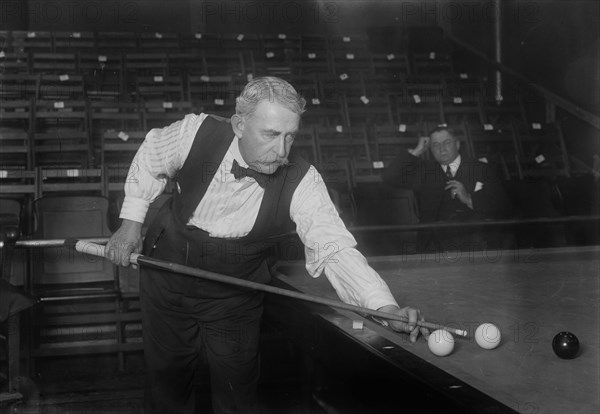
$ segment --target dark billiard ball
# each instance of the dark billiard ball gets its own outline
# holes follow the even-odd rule
[[[566,332],[561,332],[555,335],[552,342],[552,347],[555,354],[559,357],[565,359],[572,359],[578,354],[580,345],[577,337],[573,333],[565,331]]]

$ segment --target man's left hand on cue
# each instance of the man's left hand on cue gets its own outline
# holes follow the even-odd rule
[[[425,321],[421,314],[420,310],[408,307],[400,308],[394,305],[387,305],[378,309],[378,311],[395,314],[408,318],[408,322],[405,322],[393,320],[387,320],[388,324],[393,330],[410,334],[410,341],[414,343],[417,339],[420,332],[427,340],[429,336],[429,329],[417,326],[417,321]]]

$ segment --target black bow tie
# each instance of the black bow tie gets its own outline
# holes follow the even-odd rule
[[[231,172],[234,176],[236,180],[238,180],[245,177],[249,177],[254,179],[260,186],[264,188],[270,178],[270,176],[266,174],[260,173],[256,171],[249,168],[245,168],[240,166],[236,160],[234,160],[232,165]]]

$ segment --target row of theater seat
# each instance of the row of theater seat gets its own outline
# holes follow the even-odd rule
[[[80,50],[93,52],[100,51],[148,52],[212,50],[218,49],[235,50],[243,49],[259,52],[286,50],[290,53],[332,52],[337,50],[350,51],[378,51],[382,49],[380,43],[389,43],[389,35],[384,39],[377,35],[371,36],[364,34],[326,34],[312,33],[308,34],[278,33],[203,33],[197,32],[175,33],[153,32],[89,32],[31,31],[17,30],[13,31],[0,31],[0,48],[7,51],[15,52],[26,51],[67,52]],[[394,51],[403,52],[435,54],[442,55],[447,53],[451,46],[444,38],[442,30],[435,26],[406,28],[405,30],[398,28],[394,36]]]
[[[347,49],[338,53],[347,66],[335,72],[286,76],[308,100],[308,107],[296,145],[308,159],[347,183],[358,182],[363,170],[368,179],[375,179],[395,150],[412,145],[433,126],[444,123],[456,126],[470,156],[500,160],[507,177],[523,178],[530,175],[569,175],[569,165],[560,126],[536,121],[541,115],[527,111],[518,88],[504,100],[489,97],[484,79],[477,75],[447,73],[435,63],[443,53],[431,52],[427,58],[435,75],[405,75],[394,63],[395,56],[388,55],[380,73],[356,58],[353,48],[368,55],[368,42],[352,37],[343,37],[340,44]],[[190,112],[205,112],[228,116],[234,111],[234,98],[250,76],[246,74],[223,76],[192,73],[196,65],[178,67],[176,60],[184,55],[158,54],[138,54],[137,63],[130,67],[127,58],[136,54],[121,55],[115,62],[92,56],[88,67],[82,67],[82,51],[71,54],[39,53],[32,49],[26,52],[27,56],[43,55],[47,64],[40,64],[41,73],[2,74],[3,108],[0,113],[0,135],[6,149],[1,165],[6,168],[30,171],[39,167],[42,171],[58,168],[100,168],[114,172],[106,181],[114,183],[108,188],[119,189],[127,166],[147,130],[178,120]],[[36,45],[45,36],[22,32],[8,34],[6,44]],[[218,56],[229,56],[235,61],[238,50],[220,50]],[[50,33],[53,49],[62,35]],[[219,71],[225,72],[232,67],[225,59]],[[277,36],[276,42],[287,44],[292,38]],[[253,38],[236,36],[238,44]],[[79,73],[69,74],[60,71],[74,68]],[[334,37],[325,37],[327,45],[335,43]],[[104,40],[104,35],[92,35],[96,41]],[[193,36],[197,40],[208,40],[210,36]],[[123,34],[115,37],[123,40],[132,34]],[[96,176],[92,174],[77,173],[77,177]],[[170,37],[153,36],[158,42]],[[70,34],[75,40],[88,37]],[[228,36],[218,36],[219,41],[225,41]],[[206,57],[207,46],[199,56]],[[141,36],[135,35],[137,45]],[[328,48],[329,56],[336,54]]]
[[[164,126],[183,118],[186,114],[195,111],[190,102],[172,102],[165,106],[166,102],[147,102],[142,109],[134,103],[121,106],[118,111],[113,104],[104,105],[67,101],[58,110],[55,103],[37,101],[35,105],[23,104],[23,111],[14,111],[11,118],[4,117],[0,135],[3,146],[1,156],[0,193],[19,193],[23,183],[41,175],[25,173],[34,169],[64,171],[54,177],[45,173],[39,183],[28,191],[39,195],[44,192],[43,187],[55,178],[75,182],[87,182],[102,169],[110,174],[105,179],[110,190],[121,190],[130,162],[150,128]],[[386,167],[398,151],[414,147],[420,137],[439,124],[435,122],[395,123],[384,121],[350,126],[343,124],[303,124],[297,135],[294,148],[327,175],[342,177],[341,182],[348,184],[366,179],[379,180],[381,170]],[[510,122],[502,125],[477,125],[463,122],[449,125],[454,128],[457,136],[463,143],[463,152],[470,157],[500,163],[507,179],[514,178],[569,176],[570,162],[559,123],[524,125]],[[90,189],[95,191],[103,187],[94,182]],[[33,106],[37,109],[31,112],[24,110]],[[25,125],[20,131],[15,124]],[[94,173],[84,173],[89,168]]]

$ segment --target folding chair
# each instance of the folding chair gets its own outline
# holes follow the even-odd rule
[[[149,101],[143,103],[143,130],[148,131],[153,128],[162,128],[182,119],[188,114],[193,112],[193,104],[188,101]]]
[[[101,164],[105,170],[105,177],[109,193],[115,191],[122,191],[132,159],[146,136],[147,131],[144,130],[140,104],[136,102],[120,102],[91,102],[90,107],[90,116],[93,134],[100,144],[100,156]]]
[[[107,192],[105,173],[103,168],[93,168],[81,169],[73,168],[69,169],[65,168],[52,168],[38,167],[38,194],[42,196],[51,195],[67,195],[71,194],[84,195],[94,195],[105,196]]]
[[[236,53],[242,51],[246,51],[259,52],[263,50],[260,37],[256,34],[246,33],[223,33],[220,37],[220,47],[227,53]]]
[[[454,123],[452,124],[467,122],[476,125],[481,125],[484,119],[483,110],[481,103],[484,92],[482,79],[476,75],[470,75],[466,73],[462,73],[458,75],[447,75],[443,77],[444,90],[442,107],[444,123]]]
[[[95,36],[96,38],[96,52],[103,54],[123,54],[136,53],[138,50],[137,37],[135,33],[127,32],[108,32],[104,31],[102,32],[97,32]]]
[[[21,52],[10,52],[2,51],[4,55],[0,61],[0,72],[3,74],[25,74],[29,72],[30,61],[29,60],[29,53]]]
[[[77,72],[77,59],[75,53],[47,53],[35,52],[31,54],[31,73],[54,74],[60,74],[75,75]]]
[[[88,107],[89,113],[90,127],[94,138],[99,138],[107,131],[113,131],[117,135],[121,132],[126,134],[130,132],[143,130],[143,126],[140,103],[136,102],[112,101],[91,101]],[[127,141],[128,137],[123,136],[122,140]]]
[[[200,113],[206,113],[220,116],[226,118],[228,118],[235,113],[235,99],[233,98],[226,99],[220,98],[216,98],[212,99],[208,98],[209,99],[196,99],[193,104],[193,108],[195,112]]]
[[[357,49],[359,50],[350,49],[344,51],[336,50],[331,53],[332,70],[335,75],[339,75],[346,74],[350,76],[357,74],[373,74],[374,70],[371,53],[366,50]]]
[[[53,32],[54,53],[93,53],[95,50],[95,36],[93,32]]]
[[[363,75],[363,82],[365,91],[369,93],[372,96],[377,95],[384,96],[403,95],[405,92],[405,74],[388,72],[390,73],[367,74]]]
[[[11,46],[13,52],[23,52],[27,53],[32,52],[51,52],[53,49],[53,44],[52,33],[48,31],[22,31],[19,30],[10,32],[12,41]]]
[[[518,148],[518,158],[519,174],[521,179],[528,178],[536,178],[543,177],[554,178],[562,176],[565,177],[570,177],[570,166],[569,157],[567,152],[561,127],[559,123],[545,124],[537,124],[535,123],[530,126],[520,125],[515,126]]]
[[[217,49],[208,49],[203,51],[203,67],[202,74],[211,76],[215,75],[220,76],[224,75],[239,76],[245,76],[248,70],[245,61],[244,56],[242,52],[233,50],[225,51]]]
[[[269,76],[288,77],[292,72],[292,57],[284,50],[270,50],[262,52],[247,51],[243,53],[246,62],[245,66],[249,72],[256,76]]]
[[[398,52],[391,52],[389,53],[374,53],[371,55],[374,74],[394,75],[402,77],[410,74],[410,65],[408,57],[406,53]]]
[[[396,114],[396,119],[401,124],[413,124],[421,122],[443,123],[442,100],[442,84],[434,82],[429,83],[411,82],[405,84],[405,91],[401,94],[394,94],[392,97]]]
[[[34,166],[60,166],[64,168],[72,167],[77,168],[85,167],[92,164],[93,156],[87,118],[87,103],[83,101],[35,101],[34,106],[34,124],[32,141]]]
[[[401,189],[390,187],[382,182],[382,173],[384,168],[381,164],[362,161],[352,161],[350,165],[352,177],[352,192],[356,210],[356,225],[383,225],[414,224],[419,223],[417,203],[414,192],[410,189]],[[411,233],[409,239],[414,240],[416,233]]]
[[[330,51],[334,51],[339,50],[343,51],[358,52],[369,51],[369,39],[367,35],[357,34],[348,34],[336,35],[338,34],[330,36],[328,46]]]
[[[319,94],[311,98],[307,99],[307,109],[302,118],[302,124],[308,126],[315,125],[313,126],[331,127],[331,128],[347,126],[347,119],[342,98],[338,96],[334,96],[324,97],[319,91]]]
[[[126,89],[130,94],[135,96],[138,77],[163,77],[167,76],[168,70],[168,61],[166,53],[127,53],[124,57],[124,84]]]
[[[301,48],[301,41],[299,35],[282,33],[276,34],[263,34],[260,36],[261,44],[261,50],[253,53],[255,60],[259,60],[258,57],[260,57],[265,69],[264,73],[271,74],[275,76],[288,76],[292,71],[293,60],[300,54]],[[252,72],[258,74],[259,72]]]
[[[28,100],[17,100],[15,101],[3,101],[0,110],[0,146],[1,150],[0,157],[0,164],[1,168],[10,168],[27,169],[32,167],[31,142],[31,132],[33,120],[32,111],[32,103]]]
[[[0,172],[0,194],[13,197],[24,199],[28,197],[33,198],[38,193],[37,176],[38,178],[37,171],[33,170],[17,169],[2,169]]]
[[[337,75],[318,74],[319,91],[322,98],[325,102],[331,101],[334,102],[342,98],[343,95],[348,94],[354,94],[360,96],[365,94],[365,88],[362,76],[360,73],[356,72],[350,74],[344,73]]]
[[[336,127],[315,127],[315,131],[319,154],[319,165],[338,159],[362,161],[373,161],[371,154],[371,150],[369,146],[367,128],[363,126],[354,128],[346,127],[342,128]]]
[[[418,143],[419,137],[426,135],[425,124],[419,122],[414,124],[376,124],[373,131],[374,136],[373,140],[375,144],[375,150],[373,155],[374,161],[383,163],[384,168],[388,166],[396,157],[402,151],[406,151],[415,147]]]
[[[166,76],[161,75],[145,76],[138,75],[135,80],[135,98],[138,100],[163,100],[167,101],[180,100],[184,100],[184,86],[182,76],[178,75]]]
[[[13,200],[1,200],[0,213],[0,240],[2,244],[0,248],[0,348],[4,362],[0,371],[0,406],[4,407],[8,404],[17,402],[24,397],[20,390],[21,377],[25,375],[22,369],[21,352],[21,313],[35,305],[36,298],[24,291],[22,287],[13,283],[13,264],[15,243],[20,235],[19,228],[20,204]]]
[[[483,124],[504,125],[511,123],[522,124],[527,124],[527,118],[522,96],[522,91],[520,87],[513,84],[509,83],[504,85],[501,96],[495,96],[496,91],[492,91],[489,86],[485,88],[482,100],[482,112],[484,117]]]
[[[301,75],[315,73],[331,74],[332,72],[329,50],[328,43],[328,38],[324,35],[310,35],[302,34],[300,37],[300,51],[295,56],[292,61],[292,68],[294,73]]]
[[[157,75],[166,76],[168,72],[168,61],[166,53],[154,52],[155,53],[149,52],[145,53],[126,53],[124,61],[125,72],[129,75],[129,78],[133,79],[137,76],[152,76]]]
[[[80,73],[84,79],[84,85],[87,97],[92,100],[115,100],[124,96],[125,91],[125,87],[123,59],[120,54],[92,53],[79,53],[78,67]]]
[[[453,64],[451,57],[452,53],[452,46],[449,41],[445,38],[443,30],[436,26],[416,26],[410,28],[408,32],[408,40],[412,69],[412,74],[434,74],[451,73],[454,71]]]
[[[190,75],[201,74],[204,69],[204,57],[200,50],[195,52],[171,52],[167,54],[168,64],[168,75],[179,75],[186,78]]]
[[[33,98],[37,98],[39,86],[40,76],[26,73],[0,73],[0,97],[3,101],[15,99],[20,100],[24,100]]]
[[[39,80],[38,99],[59,101],[60,100],[77,100],[85,98],[83,77],[81,75],[65,74],[41,74]]]
[[[150,52],[164,52],[168,53],[174,51],[178,51],[180,44],[178,33],[152,32],[143,32],[139,34],[138,41],[139,50],[143,53]]]
[[[450,54],[441,52],[429,51],[430,52],[418,53],[412,53],[411,59],[412,63],[412,73],[417,75],[426,74],[450,74],[454,72],[453,63]]]
[[[265,53],[271,51],[276,52],[281,51],[292,59],[299,54],[302,48],[302,40],[300,35],[285,33],[279,33],[275,34],[269,33],[260,35],[262,49]]]
[[[216,100],[222,100],[224,105],[227,101],[228,106],[234,105],[235,99],[237,92],[236,87],[237,87],[235,78],[227,75],[221,76],[216,75],[212,76],[206,75],[188,75],[187,80],[187,100],[193,102],[198,107],[199,102],[208,102]]]
[[[7,52],[8,51],[12,51],[12,35],[11,31],[7,30],[0,30],[0,50]]]
[[[204,50],[218,50],[222,47],[220,34],[195,32],[197,33],[182,33],[180,36],[180,50],[184,53],[199,53]]]
[[[517,138],[512,124],[500,125],[493,125],[489,124],[481,125],[475,125],[467,123],[466,125],[468,137],[469,150],[471,157],[486,162],[491,162],[495,163],[501,167],[506,180],[519,177],[519,168],[517,164],[516,159],[518,152]]]
[[[107,190],[107,194],[114,192],[123,192],[125,184],[132,161],[139,148],[144,140],[146,135],[146,131],[130,131],[126,132],[113,130],[108,130],[103,133],[101,137],[102,146],[101,149],[101,155],[103,160]]]
[[[351,126],[380,124],[393,123],[394,119],[391,102],[391,97],[387,94],[373,94],[366,92],[360,95],[352,94],[344,94],[343,97],[347,120],[347,124]]]
[[[37,309],[32,334],[31,364],[40,358],[55,356],[82,355],[109,353],[117,355],[122,369],[124,352],[141,349],[140,343],[125,343],[123,333],[127,323],[139,321],[139,314],[121,312],[117,273],[114,266],[102,258],[81,254],[68,247],[50,247],[31,250],[31,272],[28,288],[39,297],[41,304]],[[34,236],[41,239],[72,239],[106,237],[111,235],[107,225],[108,199],[97,196],[64,196],[60,197],[41,197],[34,202],[35,229]]]

